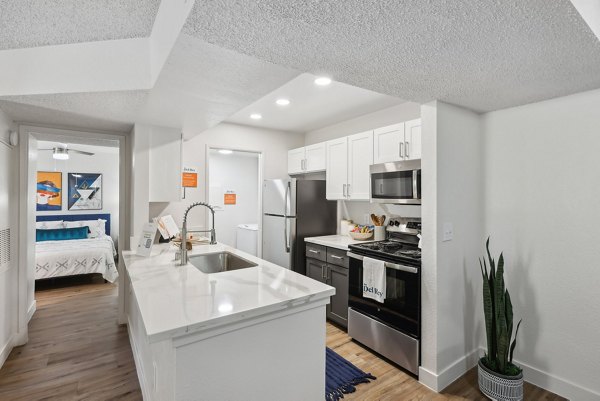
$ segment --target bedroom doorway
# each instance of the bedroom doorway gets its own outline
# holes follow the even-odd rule
[[[129,223],[124,217],[129,206],[127,192],[130,170],[128,134],[69,130],[21,125],[19,129],[21,170],[20,185],[20,197],[25,200],[19,214],[20,242],[28,245],[20,248],[19,279],[19,331],[26,333],[28,323],[36,309],[36,289],[74,285],[87,282],[103,284],[113,282],[118,286],[119,310],[115,318],[123,324],[123,304],[124,295],[117,250],[129,248]]]

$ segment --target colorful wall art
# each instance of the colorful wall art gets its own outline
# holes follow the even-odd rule
[[[68,210],[102,210],[102,174],[88,173],[68,173]]]
[[[58,211],[62,209],[62,172],[50,172],[38,171],[37,174],[36,208],[37,211]]]

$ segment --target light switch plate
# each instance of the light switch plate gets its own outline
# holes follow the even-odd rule
[[[453,224],[451,223],[444,223],[443,226],[443,242],[450,241],[453,239]]]

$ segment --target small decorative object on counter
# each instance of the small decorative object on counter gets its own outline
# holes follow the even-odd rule
[[[374,240],[377,241],[382,241],[386,239],[386,227],[382,225],[378,226],[375,226],[374,229]]]
[[[349,233],[352,238],[356,240],[365,240],[370,239],[373,235],[373,226],[363,225],[355,225],[355,226]]]
[[[340,235],[349,236],[349,234],[350,230],[354,227],[352,220],[350,220],[342,219],[340,222]]]
[[[522,369],[513,363],[513,353],[516,346],[516,339],[521,321],[517,324],[512,344],[511,339],[513,331],[513,310],[510,296],[504,282],[504,262],[503,253],[500,254],[497,266],[489,251],[489,236],[486,242],[487,255],[489,262],[489,272],[485,257],[479,261],[483,280],[483,306],[487,339],[487,353],[478,362],[478,377],[479,387],[482,393],[492,400],[503,401],[523,401],[523,378]]]

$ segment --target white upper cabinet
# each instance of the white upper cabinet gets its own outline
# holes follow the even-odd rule
[[[422,146],[421,137],[421,119],[416,119],[409,121],[405,122],[405,133],[404,137],[405,143],[405,160],[416,159],[421,159],[421,150]]]
[[[369,200],[370,194],[370,176],[369,167],[373,162],[373,132],[369,131],[333,140],[327,142],[326,194],[326,198],[330,200]]]
[[[385,127],[376,129],[375,129],[373,134],[374,142],[374,164],[403,160],[404,156],[404,145],[405,123],[400,123]]]
[[[326,142],[316,144],[288,151],[288,175],[309,173],[326,170]]]
[[[381,163],[417,159],[421,159],[421,119],[417,119],[376,129],[374,131],[374,163]]]
[[[326,167],[326,143],[324,142],[305,147],[305,172],[325,171]]]
[[[293,174],[300,174],[304,172],[305,148],[303,147],[301,148],[295,149],[288,151],[288,174],[292,175]]]
[[[330,200],[337,200],[346,199],[346,195],[348,180],[348,137],[345,137],[328,141],[326,144],[326,198]]]
[[[370,172],[369,168],[373,161],[373,131],[368,131],[354,135],[348,136],[348,184],[346,194],[347,199],[354,200],[370,200]]]

